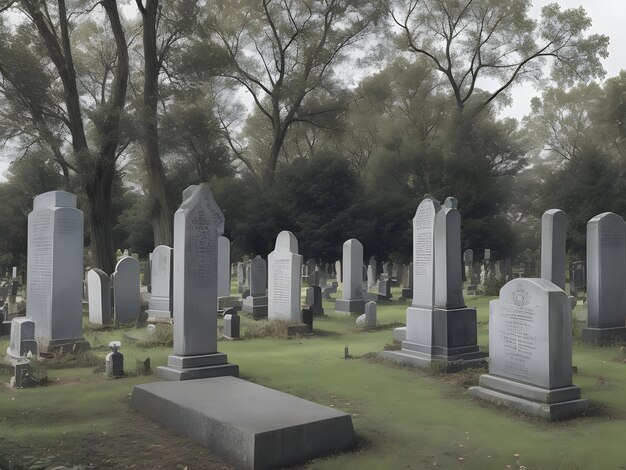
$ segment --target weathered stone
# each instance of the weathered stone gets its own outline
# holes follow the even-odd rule
[[[302,256],[298,254],[298,243],[294,234],[288,231],[281,231],[276,240],[275,249],[268,256],[268,319],[273,320],[278,319],[293,323],[301,323],[300,297],[301,293],[301,276]]]
[[[89,322],[100,325],[107,325],[111,323],[112,319],[111,296],[111,289],[109,276],[103,271],[97,268],[88,271],[87,276],[89,307]]]
[[[151,278],[151,295],[149,300],[148,321],[159,322],[170,322],[172,315],[172,306],[173,298],[172,294],[173,280],[173,249],[165,245],[158,245],[154,250],[151,257],[152,261]]]
[[[335,305],[335,313],[363,313],[365,304],[362,288],[363,288],[363,245],[356,239],[350,239],[343,243],[343,271],[342,275],[343,283],[342,299],[337,299]]]
[[[116,266],[113,281],[114,302],[113,309],[116,323],[123,324],[136,321],[140,313],[140,284],[139,263],[134,257],[126,256],[119,260]]]

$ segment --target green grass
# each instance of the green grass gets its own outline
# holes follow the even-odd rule
[[[305,468],[328,469],[464,468],[481,469],[518,469],[521,464],[528,469],[617,469],[626,466],[626,453],[622,446],[626,436],[626,352],[618,346],[602,348],[582,344],[575,338],[573,364],[579,368],[573,379],[594,406],[589,416],[561,423],[547,423],[481,403],[466,393],[467,386],[476,382],[480,371],[445,374],[401,367],[375,359],[375,353],[391,342],[393,323],[404,323],[407,302],[394,301],[378,303],[379,328],[365,331],[356,327],[355,316],[334,315],[332,301],[323,301],[327,317],[314,319],[315,336],[289,339],[259,338],[218,342],[218,349],[240,366],[241,377],[350,413],[360,442],[356,451],[310,462]],[[224,468],[219,458],[137,414],[129,406],[129,397],[135,384],[156,380],[156,376],[137,376],[114,380],[93,372],[93,367],[48,370],[50,386],[25,390],[0,390],[0,452],[25,452],[42,456],[52,453],[63,461],[94,464],[98,468],[209,468]],[[124,333],[141,334],[142,328],[86,330],[86,337],[94,347],[92,352],[104,360],[109,340],[121,340],[126,369],[132,371],[137,361],[150,357],[153,368],[164,363],[172,349],[160,346],[146,347],[124,338]],[[467,304],[478,308],[479,344],[485,349],[488,342],[488,297],[467,297]],[[242,317],[242,329],[262,328],[252,320]],[[7,383],[9,374],[0,370],[0,380]],[[352,358],[343,359],[346,345]],[[7,339],[1,340],[0,349],[7,347]],[[394,289],[396,299],[400,290]]]

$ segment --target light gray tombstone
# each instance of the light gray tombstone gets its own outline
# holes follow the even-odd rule
[[[259,255],[250,261],[250,295],[243,300],[242,308],[244,312],[253,316],[253,318],[263,318],[268,316],[268,298],[266,290],[267,284],[267,269],[266,262]]]
[[[115,320],[117,324],[123,324],[133,322],[138,319],[140,312],[140,284],[139,263],[134,257],[125,256],[118,261],[116,265],[113,281],[113,309]]]
[[[461,232],[461,219],[457,207],[457,199],[448,197],[442,208],[436,200],[429,198],[424,199],[418,207],[414,221],[414,287],[413,305],[407,309],[406,340],[402,342],[402,351],[382,351],[381,356],[400,362],[427,368],[433,361],[444,362],[446,366],[471,367],[482,362],[486,355],[480,352],[477,343],[476,310],[465,306],[462,293]]]
[[[103,271],[97,268],[89,270],[87,274],[88,295],[89,303],[89,322],[100,325],[107,325],[111,323],[112,318],[111,299],[111,289],[109,276]]]
[[[363,269],[363,245],[356,239],[350,239],[343,243],[343,270],[342,275],[343,283],[342,298],[335,301],[335,312],[347,314],[354,313],[364,313],[365,301],[363,297],[362,285]]]
[[[157,322],[168,323],[171,321],[173,296],[172,295],[173,273],[173,248],[165,245],[158,245],[151,254],[151,293],[149,301],[149,307],[147,313],[149,322]]]
[[[377,304],[374,302],[367,302],[365,305],[365,313],[359,316],[356,321],[356,325],[364,326],[368,328],[376,327],[377,321]]]
[[[17,279],[17,268],[18,267],[14,266],[12,268],[12,279]]]
[[[617,340],[626,340],[626,266],[624,261],[626,256],[624,219],[618,215],[607,211],[594,217],[587,223],[587,294],[588,316],[587,327],[582,330],[582,339],[587,342],[605,344]]]
[[[76,195],[63,191],[52,191],[34,197],[33,210],[28,217],[27,270],[27,295],[26,316],[35,322],[35,336],[41,352],[59,348],[70,348],[77,350],[89,348],[89,344],[82,336],[83,239],[83,213],[76,208]]]
[[[336,278],[338,285],[338,287],[342,288],[343,283],[342,272],[342,262],[338,259],[335,263]]]
[[[467,268],[467,266],[471,267],[473,264],[473,251],[471,248],[466,250],[463,253],[463,257],[464,263]]]
[[[490,260],[491,258],[491,250],[489,248],[485,248],[484,251],[484,260]]]
[[[232,313],[225,313],[224,316],[223,336],[228,339],[236,339],[240,337],[240,317],[233,311],[235,310],[227,309]]]
[[[372,288],[376,284],[377,280],[377,261],[375,256],[371,256],[369,259],[368,264],[367,277],[368,289]]]
[[[552,209],[545,211],[542,217],[541,232],[541,278],[548,280],[563,290],[565,290],[566,267],[565,266],[566,243],[567,223],[567,216],[562,210],[556,209]]]
[[[7,352],[14,357],[25,357],[29,352],[34,355],[37,355],[37,343],[35,340],[35,325],[33,321],[25,317],[12,318],[11,322],[10,345]]]
[[[405,299],[413,299],[413,264],[412,262],[407,266],[406,273],[405,282],[401,297]]]
[[[499,299],[490,301],[489,326],[489,374],[481,375],[478,387],[472,387],[468,390],[473,395],[514,409],[550,420],[564,419],[578,414],[587,408],[587,400],[581,399],[580,388],[572,384],[572,332],[571,307],[566,294],[558,286],[545,279],[518,278],[508,282],[500,291]]]
[[[244,269],[245,267],[243,262],[238,262],[237,265],[237,277],[238,289],[238,293],[242,293],[244,292],[245,282]]]
[[[283,320],[289,323],[302,324],[300,305],[301,291],[301,270],[303,257],[298,254],[298,243],[294,234],[288,231],[281,231],[277,237],[274,251],[268,255],[268,319],[273,320]]]
[[[224,218],[207,184],[189,186],[183,193],[184,200],[174,216],[174,273],[173,288],[174,354],[169,356],[167,366],[157,368],[157,374],[167,380],[183,380],[230,375],[238,376],[238,366],[227,362],[227,355],[217,352],[217,238],[223,233]]]
[[[218,297],[230,297],[230,243],[229,239],[221,235],[218,239],[218,279],[217,293]]]

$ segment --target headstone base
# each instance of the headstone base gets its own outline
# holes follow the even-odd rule
[[[439,365],[447,372],[451,372],[466,369],[483,367],[486,363],[486,354],[478,352],[462,354],[455,356],[440,356],[413,351],[405,348],[406,342],[403,342],[403,349],[399,351],[382,351],[377,354],[380,358],[391,360],[400,364],[413,367],[426,368],[437,365]]]
[[[173,322],[170,311],[162,310],[155,310],[151,309],[146,311],[148,316],[147,323],[167,323],[172,324]]]
[[[601,346],[619,342],[626,341],[626,327],[602,328],[591,328],[587,327],[582,329],[582,340],[587,343],[597,344]]]
[[[354,447],[356,441],[350,415],[306,400],[233,377],[221,377],[181,383],[157,382],[135,386],[132,394],[131,407],[164,425],[184,434],[222,457],[238,468],[257,470],[288,467],[303,463],[307,460],[348,450]]]
[[[268,317],[268,296],[263,296],[255,297],[249,296],[243,300],[242,311],[250,315],[255,319],[264,318]]]
[[[413,289],[407,288],[403,288],[401,294],[401,298],[408,299],[412,299],[413,297]]]
[[[231,376],[238,377],[239,373],[238,365],[228,363],[226,354],[220,353],[190,356],[172,355],[169,356],[167,366],[161,366],[156,368],[156,374],[164,380],[177,381],[226,376]]]
[[[351,313],[357,313],[362,314],[365,310],[365,299],[353,299],[349,300],[341,299],[337,299],[335,302],[335,311],[336,313],[349,315]]]
[[[575,417],[584,413],[588,407],[588,400],[580,398],[581,394],[580,388],[574,385],[555,389],[547,389],[488,374],[483,374],[479,380],[479,386],[469,387],[469,393],[474,396],[501,406],[542,418],[549,421],[556,421]]]
[[[82,337],[78,338],[70,339],[61,339],[51,340],[46,344],[39,343],[38,346],[39,353],[77,353],[84,352],[90,349],[90,343]]]
[[[237,310],[241,310],[242,305],[242,301],[240,297],[236,296],[222,296],[218,298],[218,310],[222,311],[228,308],[233,308]]]

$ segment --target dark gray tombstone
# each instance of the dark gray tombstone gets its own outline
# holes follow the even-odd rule
[[[302,318],[303,323],[307,326],[309,333],[313,333],[313,313],[310,308],[305,308],[301,310]]]
[[[585,261],[576,261],[572,262],[570,274],[570,289],[571,295],[575,296],[586,289],[586,270]]]
[[[229,339],[236,339],[240,337],[240,322],[241,318],[237,315],[235,310],[229,307],[224,313],[224,321],[223,336]]]
[[[384,279],[379,280],[378,287],[378,300],[390,300],[391,298],[391,280],[382,278]]]
[[[320,286],[312,286],[307,288],[306,299],[306,303],[307,307],[311,310],[314,315],[324,315],[324,310],[322,304],[322,294]]]
[[[124,376],[123,363],[123,355],[118,350],[121,345],[120,341],[113,341],[108,345],[113,351],[106,356],[106,374],[108,377],[117,378]]]

